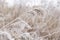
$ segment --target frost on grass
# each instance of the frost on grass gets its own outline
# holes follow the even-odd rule
[[[59,21],[59,16],[54,16],[55,14],[54,15],[52,13],[54,12],[51,12],[51,14],[50,14],[50,12],[46,11],[45,9],[39,6],[34,6],[30,8],[26,8],[27,10],[22,12],[22,14],[21,13],[16,13],[16,14],[19,14],[19,16],[18,17],[15,14],[16,18],[9,22],[4,26],[0,30],[5,31],[11,34],[11,37],[14,38],[14,40],[53,40],[53,39],[56,39],[57,40],[56,38],[57,36],[55,37],[55,35],[54,34],[59,35],[57,33],[54,33],[60,30],[59,27],[60,25],[59,24],[60,24],[60,21]],[[13,17],[10,14],[11,18],[15,18]],[[53,39],[50,38],[52,36]],[[8,20],[11,19],[9,18]],[[15,13],[15,12],[12,12]],[[47,37],[47,36],[49,36]],[[28,10],[28,11],[27,11]],[[13,14],[14,15],[14,14]],[[52,15],[51,14],[52,14]],[[53,35],[53,36],[52,35]],[[58,39],[59,39],[59,38]]]
[[[44,7],[41,6],[32,6],[32,7],[28,7],[28,6],[26,7],[26,6],[22,6],[21,4],[20,6],[14,5],[12,8],[10,8],[4,5],[0,5],[0,31],[2,31],[2,32],[0,32],[0,37],[1,39],[0,40],[8,40],[9,39],[9,40],[60,40],[59,38],[60,38],[59,32],[60,33],[59,30],[60,30],[60,16],[59,15],[60,15],[59,8],[55,8],[54,10],[53,8],[51,9],[51,10],[46,10]],[[10,37],[8,37],[9,35]],[[49,6],[50,7],[50,6]],[[52,9],[53,9],[53,10]],[[7,36],[6,35],[7,35]]]
[[[9,6],[4,6],[4,4],[1,4],[0,7],[0,26],[3,26],[9,23],[13,20],[15,19],[22,14],[24,13],[22,12],[26,10],[26,8],[25,7],[19,6],[15,6],[11,8],[7,7]]]
[[[11,33],[9,33],[5,31],[0,31],[0,40],[14,40],[10,34]]]

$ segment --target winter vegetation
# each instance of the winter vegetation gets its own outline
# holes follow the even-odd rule
[[[60,1],[58,0],[28,0],[30,1],[26,0],[0,0],[0,40],[60,40]]]

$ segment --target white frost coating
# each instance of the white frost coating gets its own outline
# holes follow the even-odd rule
[[[5,0],[6,4],[7,2],[8,7],[12,7],[17,4],[20,4],[20,0]]]
[[[41,5],[41,0],[31,0],[27,2],[26,5],[26,6],[30,6],[30,7],[34,5]]]
[[[6,34],[9,40],[14,40],[11,35],[7,32],[3,31],[0,31],[0,36],[2,34]]]
[[[19,5],[19,4],[32,7],[32,6],[37,5],[44,6],[42,7],[48,8],[50,6],[54,6],[55,8],[58,4],[56,3],[60,0],[28,0],[30,1],[26,0],[5,0],[6,4],[7,2],[8,7],[13,7],[15,5]]]
[[[52,6],[56,7],[57,5],[57,0],[53,0],[49,2],[49,5]]]
[[[57,30],[59,30],[60,27],[59,28],[57,28],[58,26],[56,26],[58,23],[57,23],[58,19],[55,18],[56,16],[54,15],[54,17],[52,17],[52,15],[49,14],[49,15],[47,13],[45,14],[45,12],[42,14],[43,10],[41,11],[41,10],[39,10],[38,6],[36,9],[29,10],[31,11],[30,14],[28,14],[28,11],[26,12],[24,10],[23,12],[25,12],[24,14],[18,16],[22,16],[23,15],[23,18],[22,17],[16,17],[15,21],[14,19],[8,23],[8,24],[3,26],[4,28],[2,28],[3,30],[6,28],[7,31],[8,31],[7,33],[6,31],[0,31],[0,34],[6,34],[8,38],[11,40],[14,40],[14,39],[12,39],[12,37],[13,35],[16,36],[15,38],[17,38],[16,40],[18,40],[18,38],[21,36],[25,38],[25,40],[31,39],[30,40],[32,39],[32,40],[44,40],[43,38],[47,37],[47,36],[50,36],[56,33],[57,33]],[[34,4],[36,6],[39,5],[40,8],[40,2],[41,2],[41,6],[43,6],[44,8],[47,8],[50,7],[51,8],[52,7],[52,8],[57,6],[57,0],[41,0],[40,1],[39,0],[37,1],[37,0],[30,0],[28,1],[28,0],[25,0],[25,1],[24,0],[20,0],[21,1],[21,4],[32,7]],[[9,7],[13,7],[14,5],[20,4],[16,2],[20,2],[16,0],[8,0],[4,2],[7,2],[7,3]],[[43,21],[42,20],[40,21],[40,18],[39,17],[40,17],[45,20]],[[12,35],[9,34],[8,32],[12,31]],[[7,14],[7,16],[11,17],[11,15],[10,14]],[[39,15],[40,12],[39,11],[41,11],[41,14],[42,16]],[[14,35],[14,33],[18,33],[16,35]],[[27,28],[26,32],[25,32],[25,29]],[[31,15],[30,14],[33,14],[33,16]],[[34,19],[34,18],[37,18],[37,19]],[[19,33],[21,31],[21,34]],[[43,14],[45,14],[44,16]],[[34,15],[36,15],[35,17]],[[1,17],[0,19],[2,19]],[[8,19],[8,21],[10,20]],[[25,19],[27,19],[26,21]],[[16,20],[18,20],[17,22]],[[9,27],[11,27],[10,29]],[[52,33],[51,35],[50,33]],[[19,34],[21,35],[19,36]],[[38,10],[38,13],[37,10]],[[11,1],[13,1],[11,2]],[[24,4],[24,3],[26,3]],[[46,15],[48,15],[46,16]],[[33,17],[34,16],[34,18]],[[26,18],[24,19],[24,18]],[[19,21],[19,20],[21,20]],[[26,26],[26,25],[28,25]],[[53,26],[53,28],[52,27]],[[50,32],[50,31],[52,31]],[[24,2],[23,1],[24,1]],[[26,8],[27,9],[27,8]],[[36,12],[35,11],[36,11]],[[15,13],[15,12],[14,12]],[[59,13],[60,13],[60,12]],[[33,14],[34,13],[34,14]],[[43,17],[43,18],[42,18]],[[30,19],[31,18],[31,19]],[[34,22],[33,22],[34,21]],[[56,23],[57,23],[57,24]],[[17,26],[18,25],[18,26]],[[15,28],[14,28],[15,27]],[[25,28],[25,29],[24,29]],[[49,29],[49,30],[48,29]],[[48,31],[47,31],[48,30]],[[48,31],[49,31],[49,32]],[[56,31],[56,32],[55,31]],[[18,37],[18,38],[17,38]],[[40,37],[40,38],[39,38]]]
[[[5,0],[5,1],[9,7],[13,6],[14,5],[14,1],[16,0]]]

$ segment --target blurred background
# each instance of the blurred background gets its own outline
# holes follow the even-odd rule
[[[60,0],[0,0],[0,5],[3,4],[7,5],[9,7],[13,7],[15,5],[19,5],[28,6],[32,7],[30,6],[38,5],[42,6],[46,8],[59,7],[60,7]]]

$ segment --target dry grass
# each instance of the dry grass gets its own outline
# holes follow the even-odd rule
[[[0,31],[3,31],[3,32],[6,31],[7,33],[11,33],[9,35],[11,34],[12,38],[14,38],[14,40],[60,40],[59,38],[60,35],[58,35],[60,33],[59,31],[60,29],[59,29],[60,27],[59,26],[60,26],[60,20],[59,20],[59,17],[57,13],[54,13],[56,11],[52,12],[51,10],[50,12],[47,12],[48,10],[47,11],[43,8],[39,6],[34,6],[30,8],[30,7],[24,7],[24,6],[15,6],[13,8],[9,8],[7,6],[6,7],[0,7],[0,17],[2,18],[0,19]],[[57,14],[57,16],[54,16],[55,14]],[[52,13],[53,13],[53,14]],[[57,31],[58,31],[58,32]],[[1,40],[2,40],[2,39]],[[3,40],[4,40],[4,39]]]

